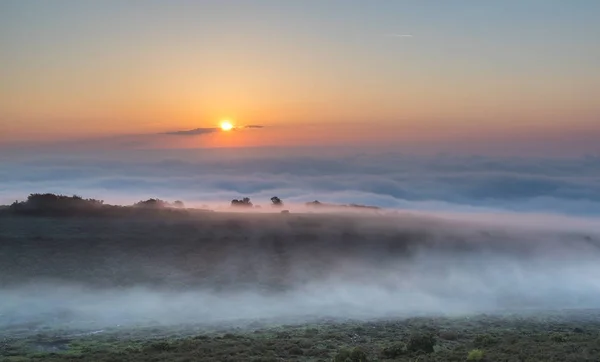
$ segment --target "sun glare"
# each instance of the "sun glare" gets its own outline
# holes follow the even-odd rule
[[[220,126],[223,131],[229,131],[233,129],[234,128],[231,122],[226,120],[221,122]]]

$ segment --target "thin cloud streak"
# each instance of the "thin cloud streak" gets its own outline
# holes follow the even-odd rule
[[[211,128],[198,128],[190,130],[175,131],[171,132],[161,133],[165,135],[187,136],[192,136],[208,134],[216,132],[220,130],[220,128],[217,128],[213,127]]]
[[[391,37],[408,38],[413,38],[413,35],[411,34],[388,34],[387,36]]]
[[[184,136],[194,136],[210,134],[215,133],[221,131],[221,128],[217,127],[208,127],[204,128],[199,128],[188,130],[172,131],[170,132],[160,133],[161,135]],[[255,129],[261,129],[265,127],[261,125],[245,125],[243,126],[234,126],[231,130]]]

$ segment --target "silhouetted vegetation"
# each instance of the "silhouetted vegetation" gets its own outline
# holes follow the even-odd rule
[[[70,196],[48,193],[43,194],[35,193],[28,196],[27,201],[16,201],[8,207],[0,207],[0,211],[4,214],[26,215],[33,216],[125,216],[161,210],[176,209],[184,209],[184,204],[180,201],[176,201],[172,203],[158,199],[150,199],[138,202],[129,207],[125,206],[118,206],[105,204],[103,200],[88,198],[87,199],[77,195]]]
[[[279,197],[275,196],[270,199],[274,207],[281,207],[283,206],[283,202],[282,201]]]
[[[167,202],[159,199],[149,199],[147,200],[138,202],[133,205],[134,207],[151,208],[164,208],[172,206]]]
[[[149,199],[147,200],[138,202],[133,206],[135,207],[148,208],[153,209],[172,208],[176,208],[181,209],[186,207],[182,201],[176,201],[172,203],[159,199]]]
[[[9,208],[9,210],[19,213],[41,213],[39,212],[60,214],[69,213],[76,213],[87,210],[97,210],[104,207],[104,201],[93,199],[85,199],[77,195],[70,196],[51,194],[52,193],[41,194],[35,193],[37,194],[30,194],[25,202],[15,201]]]
[[[235,199],[231,201],[231,206],[238,207],[252,207],[253,205],[249,198],[248,197],[244,197],[242,200]]]
[[[13,214],[36,216],[83,216],[87,215],[98,216],[124,216],[137,213],[155,211],[159,210],[164,211],[178,209],[182,211],[190,211],[181,200],[170,202],[157,198],[152,198],[140,201],[130,206],[122,206],[105,204],[103,200],[82,197],[77,195],[69,196],[48,193],[42,194],[36,193],[29,195],[26,201],[16,201],[10,206],[0,206],[0,215]],[[323,203],[317,200],[304,204],[309,207],[320,207],[343,210],[348,209],[355,209],[378,210],[378,207],[355,204],[344,205]],[[248,196],[241,199],[234,199],[230,202],[232,207],[253,208],[261,207],[252,203]],[[280,208],[284,206],[282,199],[274,195],[270,200],[273,207]],[[289,213],[285,209],[283,213]]]

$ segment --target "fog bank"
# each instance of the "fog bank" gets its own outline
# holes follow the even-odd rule
[[[600,303],[600,235],[593,222],[571,218],[496,215],[492,218],[443,215],[381,215],[273,214],[213,213],[200,220],[75,220],[57,219],[50,223],[35,218],[3,224],[1,251],[4,272],[0,277],[0,325],[7,326],[25,323],[100,327],[146,323],[168,324],[233,322],[237,320],[335,318],[393,318],[420,315],[451,315],[487,312],[573,308],[597,308]],[[35,238],[36,232],[44,234],[43,238]]]

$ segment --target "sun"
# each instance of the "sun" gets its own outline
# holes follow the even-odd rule
[[[221,130],[222,129],[224,131],[229,131],[233,129],[234,127],[230,121],[226,120],[225,120],[220,123]]]

